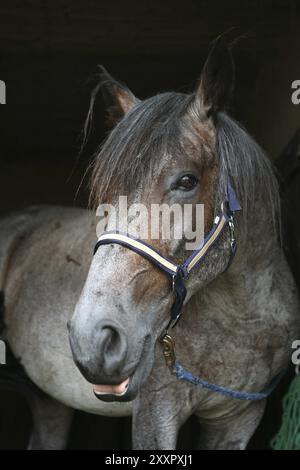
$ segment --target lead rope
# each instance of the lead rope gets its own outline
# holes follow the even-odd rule
[[[188,382],[196,386],[236,399],[254,401],[265,399],[271,394],[281,379],[282,375],[276,376],[267,388],[260,392],[251,392],[237,391],[226,387],[211,383],[199,377],[197,377],[192,373],[186,369],[176,360],[175,347],[175,340],[167,332],[161,339],[163,346],[163,353],[167,367],[170,369],[171,373],[177,377],[177,379]]]

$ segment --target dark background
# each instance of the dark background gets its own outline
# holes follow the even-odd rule
[[[0,213],[34,204],[87,205],[86,179],[75,199],[76,192],[94,148],[105,137],[104,112],[100,97],[91,142],[79,159],[80,135],[88,108],[90,92],[97,82],[97,64],[104,64],[111,74],[125,82],[139,98],[143,98],[155,93],[168,90],[187,91],[193,89],[213,39],[231,28],[230,38],[241,37],[234,49],[237,75],[235,96],[231,108],[231,114],[241,121],[267,151],[271,158],[275,158],[287,143],[300,123],[300,108],[291,104],[291,82],[300,78],[300,35],[299,31],[300,2],[296,0],[208,0],[123,1],[119,0],[101,1],[0,0],[0,79],[7,83],[7,104],[0,107]],[[128,448],[130,444],[130,419],[111,419],[77,413],[70,438],[70,448]],[[19,394],[0,392],[0,448],[26,448],[30,426],[30,416],[24,400]],[[280,400],[289,380],[288,377],[269,401],[268,411],[249,447],[266,448],[280,422]],[[195,423],[186,426],[179,445],[192,447]]]

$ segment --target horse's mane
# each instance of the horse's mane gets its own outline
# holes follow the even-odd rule
[[[182,117],[187,111],[193,99],[193,95],[178,93],[164,93],[153,97],[139,103],[116,125],[94,157],[90,182],[91,194],[91,201],[96,205],[102,202],[107,202],[119,194],[126,195],[150,179],[154,168],[158,165],[165,153],[173,155],[187,153],[182,137],[184,130],[191,132],[191,129],[184,129]],[[242,127],[225,113],[218,113],[216,122],[217,136],[217,149],[219,158],[220,172],[217,200],[224,199],[227,181],[229,175],[236,190],[243,209],[243,220],[245,224],[251,221],[250,213],[256,210],[258,204],[262,203],[275,221],[280,205],[277,181],[274,175],[271,163],[259,146]]]
[[[262,149],[246,131],[240,124],[224,113],[218,113],[217,133],[218,151],[220,165],[219,188],[220,198],[224,199],[224,192],[229,175],[230,176],[242,206],[244,224],[253,223],[256,215],[262,205],[266,208],[266,212],[269,216],[275,228],[277,228],[280,215],[280,199],[277,179],[273,170],[273,165]]]

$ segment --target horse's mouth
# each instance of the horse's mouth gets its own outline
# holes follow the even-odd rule
[[[150,336],[146,336],[144,342],[140,357],[129,373],[129,377],[117,384],[93,384],[93,390],[94,394],[99,400],[107,402],[112,402],[116,401],[121,402],[126,402],[134,400],[136,397],[140,386],[147,376],[151,369],[152,361],[147,361],[147,357],[151,351],[149,351],[148,346],[150,340]],[[148,368],[144,366],[148,363]]]
[[[132,382],[132,377],[125,380],[117,385],[108,385],[104,384],[98,385],[93,385],[93,391],[95,396],[100,400],[106,402],[111,402],[115,401],[124,402],[132,401],[136,396],[137,392],[137,388]]]
[[[107,384],[99,385],[93,385],[93,389],[94,393],[97,397],[101,397],[104,395],[112,395],[118,397],[124,396],[127,391],[129,385],[130,379],[128,378],[119,384],[115,385],[105,385]]]

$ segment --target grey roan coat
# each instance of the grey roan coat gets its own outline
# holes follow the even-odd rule
[[[0,245],[0,287],[5,293],[6,310],[4,335],[32,381],[46,393],[45,397],[33,396],[30,403],[35,423],[29,448],[61,448],[65,446],[73,409],[114,416],[131,415],[134,448],[175,449],[179,427],[194,413],[202,424],[198,448],[219,449],[244,449],[262,417],[265,403],[234,400],[177,380],[166,367],[158,340],[168,321],[173,294],[166,276],[145,259],[120,246],[101,246],[92,260],[92,251],[96,238],[96,217],[88,210],[57,207],[32,208],[1,220]],[[228,48],[219,41],[215,45],[203,69],[197,89],[194,94],[164,93],[140,102],[124,85],[112,79],[103,68],[101,75],[101,88],[109,105],[109,116],[116,125],[95,157],[91,182],[91,197],[94,202],[116,202],[117,195],[128,195],[128,202],[177,204],[202,203],[205,207],[205,233],[209,232],[224,195],[227,178],[231,177],[243,209],[236,218],[238,252],[230,269],[224,273],[229,254],[229,232],[225,232],[186,282],[188,293],[180,322],[173,330],[178,358],[187,368],[208,381],[242,391],[260,391],[289,364],[292,342],[299,334],[299,307],[295,285],[280,246],[276,229],[278,212],[278,191],[269,161],[255,142],[225,111],[232,89],[232,59]],[[177,262],[187,258],[184,240],[147,240],[164,255]],[[129,377],[128,390],[123,396],[103,395],[104,402],[95,397],[91,383],[115,386]]]

